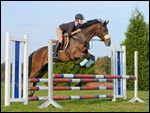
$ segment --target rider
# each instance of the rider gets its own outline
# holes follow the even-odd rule
[[[56,49],[54,51],[54,58],[58,59],[56,58],[58,58],[58,54],[57,54],[60,48],[63,38],[63,34],[66,36],[70,37],[81,31],[82,30],[78,28],[78,26],[83,24],[84,16],[83,15],[79,13],[80,14],[76,14],[75,17],[75,21],[63,24],[62,24],[56,28],[56,33],[58,38],[58,42],[56,44]]]

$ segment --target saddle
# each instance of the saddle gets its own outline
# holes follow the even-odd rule
[[[61,46],[59,51],[64,51],[68,48],[70,40],[69,41],[69,37],[65,36],[63,36],[63,40],[61,44]],[[52,40],[53,46],[54,51],[56,47],[55,46],[57,42],[58,44],[58,40]]]

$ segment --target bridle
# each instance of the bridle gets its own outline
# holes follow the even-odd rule
[[[82,32],[78,32],[81,34],[81,37],[78,37],[84,41],[85,45],[89,45],[88,44],[91,39],[95,34],[97,32],[93,32],[89,37],[89,40],[86,39]]]

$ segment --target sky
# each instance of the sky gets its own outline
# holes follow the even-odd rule
[[[135,8],[136,8],[137,6],[144,16],[145,20],[145,22],[149,23],[149,1],[2,1],[1,4],[1,63],[5,62],[4,61],[5,53],[5,34],[6,32],[10,32],[14,40],[15,39],[22,39],[24,34],[26,34],[29,36],[28,41],[28,54],[30,54],[41,47],[46,46],[48,43],[48,39],[57,39],[56,34],[56,27],[61,24],[69,22],[74,21],[74,16],[78,13],[82,13],[84,16],[86,20],[96,19],[99,18],[103,20],[109,20],[109,22],[107,26],[110,34],[112,43],[110,47],[106,47],[104,43],[98,41],[90,42],[90,45],[91,49],[89,50],[97,59],[97,57],[106,56],[110,56],[111,54],[111,47],[114,46],[119,50],[121,42],[125,39],[125,33],[129,24],[129,21]]]

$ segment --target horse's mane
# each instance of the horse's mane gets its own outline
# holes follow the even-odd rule
[[[85,28],[94,24],[98,23],[103,24],[103,21],[99,19],[92,19],[94,20],[89,20],[82,24],[83,25],[77,26],[82,29],[83,28]]]

